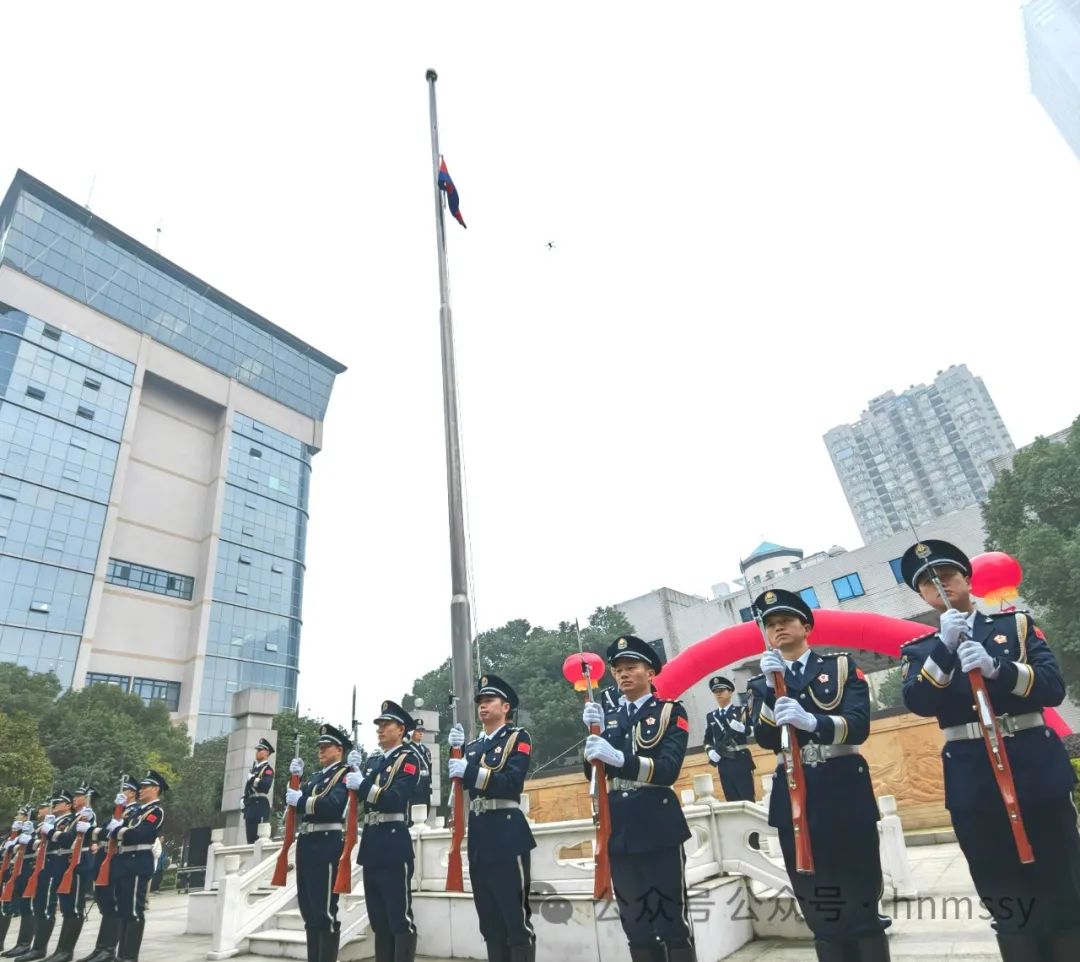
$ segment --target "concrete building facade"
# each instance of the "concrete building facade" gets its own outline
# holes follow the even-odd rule
[[[1022,9],[1032,91],[1076,156],[1080,159],[1080,0],[1029,0]]]
[[[857,422],[832,428],[823,438],[865,544],[870,544],[951,513],[983,502],[994,480],[989,461],[1016,450],[985,384],[963,365],[954,365],[938,374],[930,385],[914,385],[900,395],[890,391],[872,400]]]
[[[55,673],[66,687],[106,682],[166,704],[200,741],[231,730],[233,693],[249,687],[274,690],[285,708],[296,703],[310,460],[322,445],[322,422],[335,376],[345,367],[172,263],[21,170],[0,204],[0,659]]]

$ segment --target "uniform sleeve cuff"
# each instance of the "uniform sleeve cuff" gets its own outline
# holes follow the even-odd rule
[[[381,790],[378,786],[373,784],[369,789],[365,797],[366,801],[370,804],[374,804],[378,798]]]
[[[935,647],[934,652],[926,658],[920,673],[937,688],[945,688],[950,684],[955,666],[955,657],[945,649],[944,645],[939,642]],[[949,657],[946,661],[947,667],[942,667],[935,657],[940,651],[944,651]]]
[[[314,805],[316,800],[314,796],[310,796],[306,801],[304,810],[306,815],[314,815]]]
[[[475,783],[475,788],[482,791],[487,788],[491,774],[491,770],[482,764],[477,766],[477,771]]]
[[[764,723],[774,727],[776,726],[775,717],[771,707],[767,704],[763,704],[760,711],[759,720]]]
[[[1009,689],[1012,694],[1024,698],[1029,697],[1033,688],[1035,680],[1034,670],[1028,664],[1016,662],[1001,662],[998,681],[1008,683],[1009,677],[1006,672],[1011,670],[1015,672],[1015,678]]]
[[[655,764],[653,759],[646,757],[639,757],[639,770],[637,778],[640,781],[652,783],[655,772]]]

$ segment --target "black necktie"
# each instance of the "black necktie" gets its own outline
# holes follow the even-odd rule
[[[791,665],[791,671],[794,678],[797,683],[801,680],[803,668],[802,662],[796,661]]]
[[[636,707],[634,703],[627,702],[627,713],[629,721],[633,721],[634,715],[636,711]]]

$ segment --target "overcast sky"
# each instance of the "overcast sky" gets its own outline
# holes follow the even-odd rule
[[[150,245],[161,221],[163,254],[349,366],[334,388],[313,480],[301,665],[301,708],[346,721],[351,683],[359,684],[363,719],[449,654],[449,576],[435,249],[425,68],[437,67],[442,148],[460,192],[467,232],[449,220],[451,286],[458,341],[477,629],[520,617],[547,626],[663,586],[707,594],[763,538],[812,550],[861,542],[821,438],[829,427],[857,419],[870,397],[927,380],[959,361],[983,377],[1017,446],[1064,427],[1076,416],[1077,266],[1080,262],[1080,165],[1030,92],[1018,2],[914,0],[901,4],[772,2],[657,4],[614,3],[339,5],[333,16],[302,5],[17,4],[5,9],[5,88],[0,145],[0,190],[20,166]]]

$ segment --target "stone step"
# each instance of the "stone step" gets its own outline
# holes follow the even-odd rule
[[[284,910],[277,913],[273,919],[277,929],[291,930],[295,931],[304,929],[304,924],[301,912],[297,909]]]
[[[249,953],[258,956],[307,960],[307,945],[306,934],[301,926],[300,930],[278,928],[259,931],[249,937]]]
[[[1001,962],[994,938],[966,938],[950,939],[947,933],[940,941],[934,941],[917,938],[889,938],[891,962],[938,962],[945,959],[969,962]],[[752,941],[734,953],[724,958],[723,962],[804,962],[815,957],[812,943],[804,940],[767,939]]]

